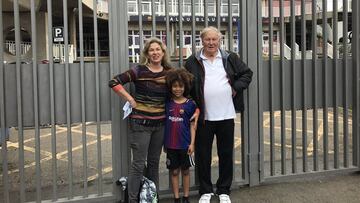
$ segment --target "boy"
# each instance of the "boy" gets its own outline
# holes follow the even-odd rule
[[[179,174],[181,170],[183,182],[183,189],[184,195],[182,199],[182,203],[187,203],[189,202],[188,198],[189,194],[190,180],[189,167],[194,166],[194,163],[192,159],[192,155],[194,151],[196,123],[190,119],[194,114],[198,114],[198,110],[194,101],[186,97],[189,93],[193,76],[183,68],[178,68],[167,73],[166,80],[166,84],[170,92],[171,98],[166,102],[165,109],[166,115],[165,128],[164,147],[167,153],[167,162],[166,160],[167,167],[170,171],[172,184],[172,188],[174,195],[174,203],[180,202],[179,189]]]

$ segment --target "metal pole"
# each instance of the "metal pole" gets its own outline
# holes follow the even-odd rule
[[[128,57],[128,49],[124,49],[124,47],[128,47],[128,41],[127,37],[128,33],[127,8],[127,1],[110,0],[110,22],[109,29],[110,37],[110,49],[112,52],[110,59],[112,66],[112,70],[115,75],[126,70],[128,70],[129,66]],[[123,175],[127,174],[128,168],[129,156],[128,151],[127,126],[126,121],[120,119],[122,116],[121,106],[122,106],[124,102],[120,102],[120,98],[114,94],[112,94],[112,107],[111,105],[112,113],[112,141],[113,171],[114,193],[119,201],[120,197],[120,191],[114,182]]]

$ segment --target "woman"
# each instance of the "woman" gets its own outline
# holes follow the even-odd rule
[[[159,189],[159,162],[162,146],[164,133],[165,105],[167,90],[165,82],[165,76],[168,70],[171,69],[167,52],[165,46],[162,41],[156,38],[150,38],[145,44],[140,57],[140,64],[123,73],[119,74],[109,81],[109,86],[120,96],[129,102],[133,109],[130,115],[130,130],[131,134],[130,141],[133,157],[132,164],[129,171],[128,184],[129,202],[138,202],[138,196],[141,179],[145,167],[145,176],[154,182]],[[135,91],[132,96],[121,86],[132,81],[135,86]]]

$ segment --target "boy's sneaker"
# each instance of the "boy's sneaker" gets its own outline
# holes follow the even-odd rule
[[[189,198],[190,197],[182,197],[182,203],[190,203]]]
[[[204,193],[206,194],[202,194],[199,200],[199,203],[210,203],[210,202],[212,195],[215,195],[212,193]]]
[[[225,194],[221,194],[220,193],[219,198],[220,203],[231,203],[231,201],[229,195]]]

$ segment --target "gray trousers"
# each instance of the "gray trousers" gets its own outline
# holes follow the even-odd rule
[[[148,178],[154,182],[158,191],[159,185],[159,162],[160,156],[162,149],[164,133],[164,127],[163,125],[155,127],[149,127],[141,125],[131,122],[130,145],[132,152],[132,162],[131,166],[129,170],[128,181],[128,186],[129,202],[134,203],[138,203],[138,197],[141,180],[142,176],[144,175]]]

